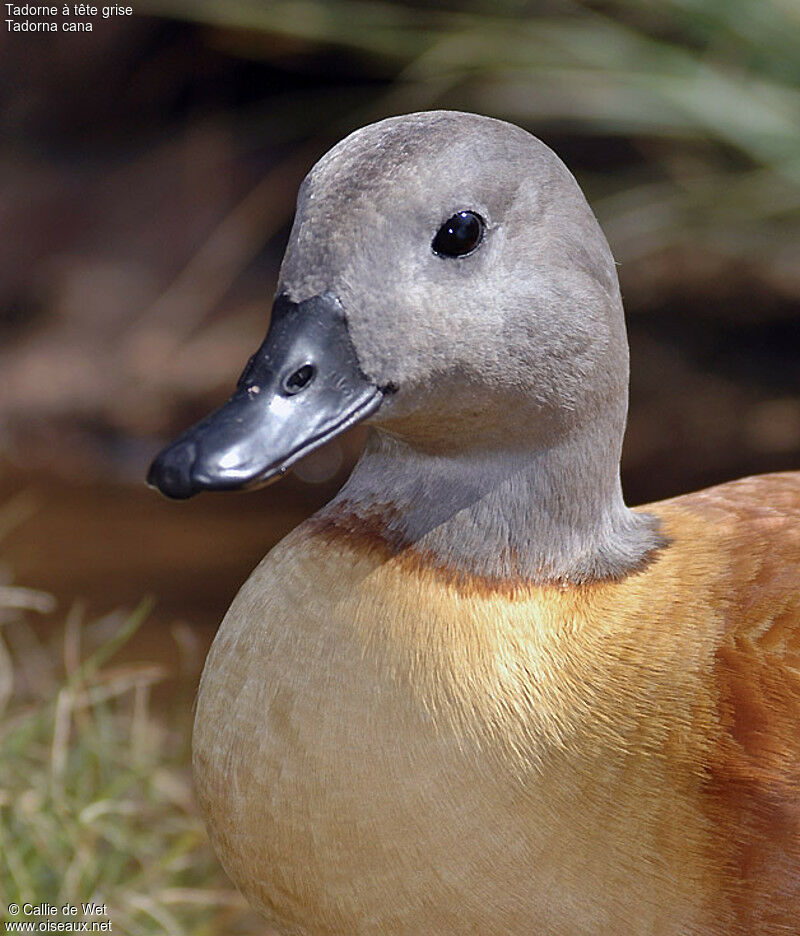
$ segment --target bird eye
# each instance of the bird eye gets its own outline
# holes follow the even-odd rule
[[[441,226],[432,243],[432,250],[438,255],[445,257],[463,257],[475,250],[482,240],[485,228],[485,222],[477,213],[470,211],[462,211],[453,215]]]
[[[283,381],[283,390],[288,395],[293,395],[305,389],[314,379],[316,372],[314,366],[310,364],[306,364],[301,367],[287,376]]]

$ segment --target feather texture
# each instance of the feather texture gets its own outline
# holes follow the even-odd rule
[[[283,933],[298,936],[443,936],[449,934],[572,936],[629,933],[663,936],[775,936],[800,932],[800,473],[747,479],[642,508],[659,517],[668,541],[643,568],[619,580],[573,585],[467,580],[431,563],[428,557],[353,520],[311,521],[294,532],[264,560],[233,603],[211,651],[200,689],[194,743],[198,793],[216,848],[234,881]]]

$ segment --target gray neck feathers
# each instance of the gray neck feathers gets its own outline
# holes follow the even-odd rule
[[[454,573],[500,581],[577,583],[620,578],[642,567],[662,543],[655,518],[630,511],[624,504],[619,478],[619,444],[610,443],[602,428],[582,428],[546,449],[458,453],[442,455],[424,453],[383,432],[373,429],[364,452],[351,477],[322,515],[336,516],[338,527],[368,522],[396,550],[410,548]]]

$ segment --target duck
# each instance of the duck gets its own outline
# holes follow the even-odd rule
[[[497,119],[446,110],[391,117],[355,131],[324,155],[303,180],[265,341],[249,361],[230,400],[163,450],[150,467],[149,484],[178,500],[205,490],[251,489],[279,479],[302,457],[361,421],[369,426],[364,451],[340,493],[269,552],[237,594],[212,644],[199,687],[193,736],[193,769],[199,805],[221,863],[242,893],[282,936],[772,936],[800,933],[800,471],[752,477],[634,509],[623,501],[619,468],[628,402],[629,354],[616,265],[604,235],[575,179],[553,151],[525,130]]]

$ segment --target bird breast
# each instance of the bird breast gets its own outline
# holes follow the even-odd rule
[[[709,647],[704,634],[645,633],[652,619],[641,614],[651,595],[643,582],[626,596],[617,586],[506,588],[456,583],[409,556],[388,558],[377,551],[315,533],[305,525],[268,554],[234,600],[209,655],[199,692],[194,737],[194,766],[199,799],[220,858],[236,884],[286,935],[449,934],[680,932],[689,920],[702,933],[697,899],[708,871],[702,852],[706,825],[693,793],[700,782],[691,743],[711,717],[692,681]],[[687,691],[676,691],[675,673],[689,685]],[[628,611],[613,617],[615,599]]]

